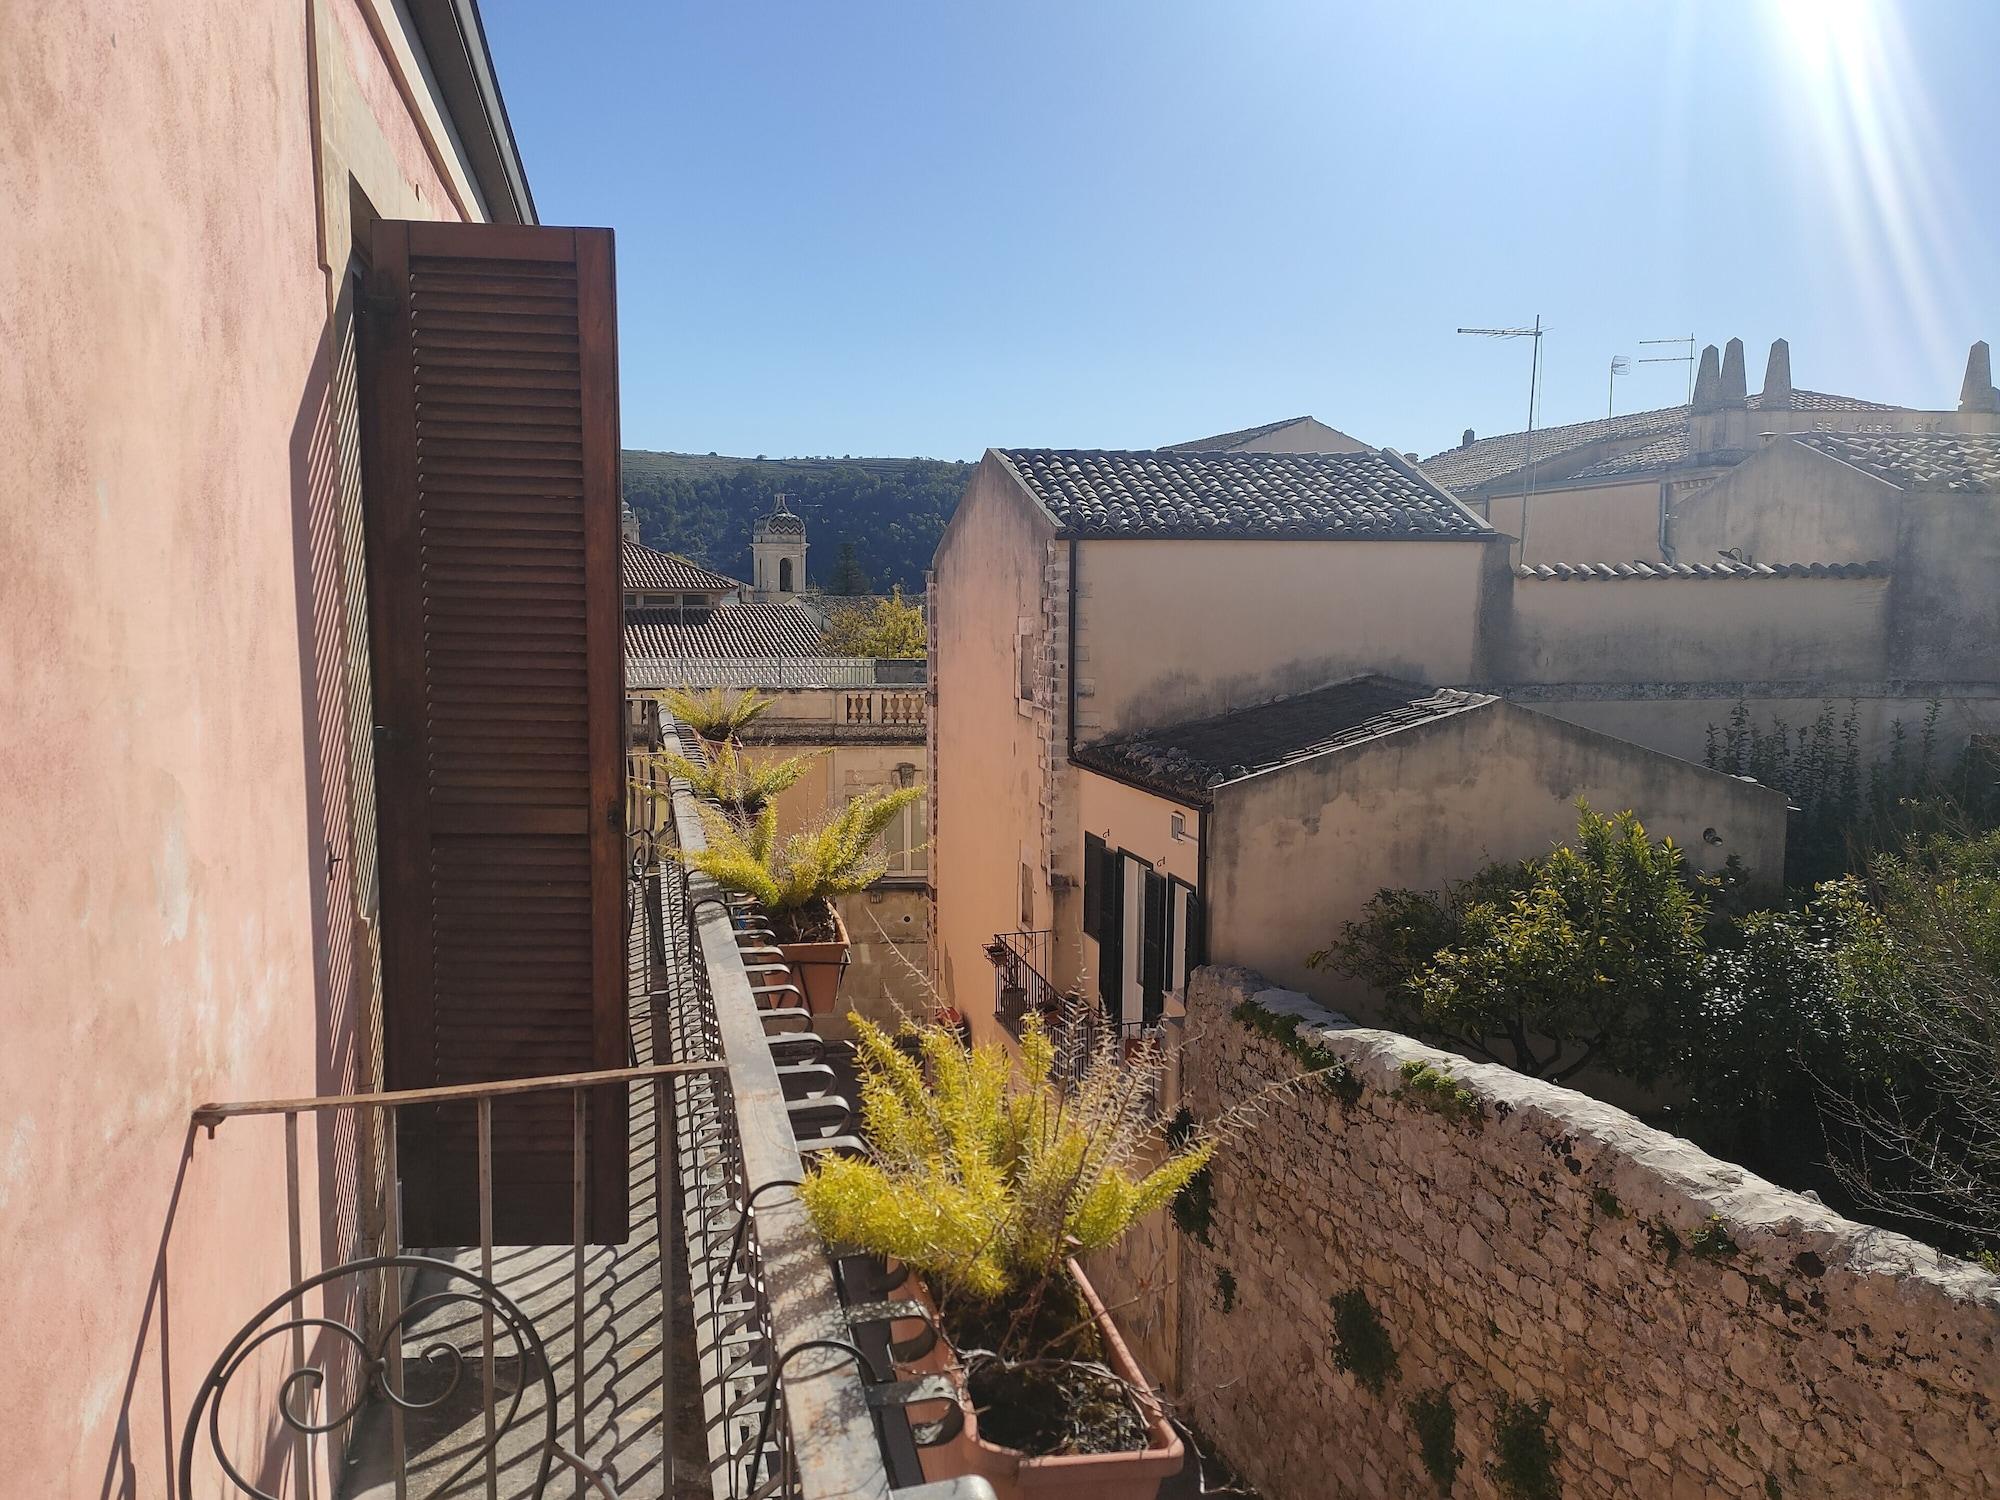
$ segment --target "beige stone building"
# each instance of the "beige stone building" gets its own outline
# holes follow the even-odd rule
[[[1479,599],[1506,565],[1491,528],[1401,458],[1386,454],[993,451],[979,464],[937,550],[931,587],[933,959],[940,987],[976,1024],[991,1024],[995,972],[985,950],[1003,933],[1038,934],[1038,970],[1060,988],[1082,979],[1082,826],[1072,746],[1220,712],[1378,669],[1423,682],[1462,683],[1479,678]]]
[[[1742,701],[1755,719],[1807,723],[1829,703],[1856,715],[1864,758],[1933,711],[1942,754],[2000,726],[2000,614],[1994,598],[1998,436],[1974,432],[1786,433],[1738,454],[1667,516],[1680,561],[1515,563],[1516,540],[1396,453],[989,451],[939,546],[932,588],[934,960],[942,989],[975,1019],[993,1011],[995,940],[1024,951],[1053,988],[1100,985],[1085,834],[1132,855],[1138,944],[1172,933],[1174,904],[1202,898],[1210,949],[1329,995],[1329,981],[1297,967],[1379,885],[1436,883],[1546,848],[1573,828],[1573,798],[1635,812],[1708,863],[1736,854],[1765,878],[1782,867],[1782,808],[1698,767],[1708,735]],[[1147,779],[1106,774],[1108,748],[1197,732],[1247,732],[1239,715],[1373,674],[1412,683],[1409,702],[1446,687],[1500,702],[1450,729],[1363,736],[1368,750],[1276,754],[1284,770],[1215,749],[1213,803]],[[1227,897],[1210,860],[1226,805],[1239,852]],[[1121,947],[1118,1000],[1147,987]],[[1456,801],[1428,788],[1483,788]],[[1691,432],[1710,414],[1679,414]]]
[[[1972,345],[1957,410],[1928,411],[1793,386],[1789,343],[1780,338],[1770,348],[1762,390],[1747,392],[1743,343],[1732,338],[1720,352],[1713,344],[1703,351],[1691,403],[1480,439],[1469,429],[1459,445],[1422,461],[1425,472],[1515,541],[1514,563],[1712,561],[1675,534],[1685,505],[1757,452],[1774,436],[1794,433],[1909,434],[1989,434],[2000,432],[2000,402],[1995,399],[1987,344]]]
[[[1777,872],[1784,861],[1786,800],[1776,791],[1480,694],[1366,675],[1246,708],[1095,742],[1075,749],[1084,850],[1082,981],[1119,1019],[1153,1021],[1178,1010],[1186,975],[1200,961],[1253,965],[1286,984],[1324,994],[1359,1016],[1374,1012],[1373,996],[1354,982],[1309,969],[1305,961],[1386,886],[1433,890],[1487,864],[1549,849],[1575,832],[1578,798],[1600,809],[1642,808],[1649,832],[1676,840],[1695,869],[1718,872],[1732,857],[1752,871]]]

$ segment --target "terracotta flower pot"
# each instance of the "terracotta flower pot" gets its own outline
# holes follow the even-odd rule
[[[837,907],[829,902],[828,907],[838,937],[821,941],[777,943],[781,955],[792,971],[793,980],[805,994],[807,1009],[815,1016],[833,1014],[851,949],[850,937]]]
[[[1151,1386],[1080,1266],[1072,1259],[1067,1265],[1097,1325],[1106,1353],[1106,1362],[1137,1394],[1147,1422],[1147,1447],[1123,1452],[1037,1457],[984,1440],[979,1434],[976,1414],[966,1396],[956,1355],[942,1339],[926,1358],[901,1368],[906,1375],[950,1369],[959,1385],[965,1426],[952,1441],[919,1450],[926,1482],[978,1475],[988,1479],[1000,1500],[1035,1497],[1068,1500],[1156,1500],[1161,1484],[1184,1467],[1184,1446],[1151,1393]],[[929,1296],[914,1275],[902,1293],[929,1304]]]

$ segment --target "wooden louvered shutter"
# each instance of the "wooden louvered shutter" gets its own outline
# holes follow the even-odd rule
[[[389,1087],[420,1088],[619,1067],[628,1063],[623,930],[623,677],[614,280],[610,231],[382,221],[373,234],[362,370],[370,630],[377,721],[385,1046]],[[571,1097],[561,1092],[499,1100],[494,1106],[494,1232],[499,1243],[562,1243],[572,1238]],[[475,1109],[455,1103],[400,1111],[405,1243],[437,1247],[479,1240]],[[613,1243],[627,1235],[627,1118],[623,1088],[598,1088],[589,1096],[586,1201],[590,1239]]]

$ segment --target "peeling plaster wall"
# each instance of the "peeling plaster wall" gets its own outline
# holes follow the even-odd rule
[[[0,760],[7,782],[7,840],[0,852],[0,1198],[0,1326],[9,1334],[0,1379],[0,1470],[22,1495],[161,1496],[188,1402],[222,1344],[257,1306],[292,1282],[281,1121],[233,1122],[210,1140],[189,1130],[197,1102],[334,1092],[372,1077],[372,915],[351,877],[365,857],[366,769],[354,767],[349,564],[342,527],[353,492],[352,377],[335,308],[356,189],[384,216],[452,216],[462,165],[432,152],[404,102],[412,57],[390,0],[304,0],[277,6],[125,0],[103,6],[13,6],[6,24],[10,78],[0,97],[0,553]],[[303,1269],[353,1250],[362,1170],[353,1130],[320,1132],[309,1119],[300,1129]],[[284,1451],[266,1447],[269,1409],[244,1405],[224,1428],[252,1473],[277,1483]]]
[[[1351,1024],[1245,969],[1202,969],[1192,982],[1182,1084],[1196,1116],[1209,1119],[1302,1069],[1287,1047],[1231,1018],[1245,1000],[1344,1063],[1361,1088],[1348,1104],[1314,1083],[1269,1101],[1251,1133],[1228,1144],[1215,1164],[1210,1244],[1182,1238],[1178,1313],[1181,1407],[1268,1500],[1437,1494],[1422,1464],[1408,1402],[1443,1389],[1455,1407],[1459,1500],[1500,1496],[1491,1468],[1499,1400],[1548,1401],[1547,1431],[1559,1448],[1553,1471],[1566,1500],[1694,1500],[1698,1497],[1976,1497],[2000,1494],[1992,1462],[2000,1394],[2000,1279],[1893,1234],[1857,1225],[1580,1094]],[[1336,1364],[1333,1296],[1364,1292],[1394,1345],[1395,1368],[1378,1395]],[[1480,1111],[1477,1123],[1453,1123],[1401,1090],[1407,1063],[1451,1072]],[[1223,1273],[1233,1280],[1232,1310],[1223,1311]]]

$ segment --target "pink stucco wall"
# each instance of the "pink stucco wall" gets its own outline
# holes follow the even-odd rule
[[[312,34],[328,143],[388,181],[361,184],[386,212],[453,211],[358,0],[227,6],[219,0],[100,0],[90,6],[8,5],[0,105],[0,596],[0,1391],[0,1491],[41,1496],[162,1496],[187,1403],[216,1351],[248,1314],[290,1282],[282,1124],[232,1121],[211,1141],[189,1129],[196,1102],[336,1091],[361,1076],[355,923],[347,850],[347,708],[333,516],[344,430],[327,402],[333,344],[321,243],[344,265],[346,223],[324,233],[315,188]],[[321,1161],[343,1182],[347,1155],[308,1122],[301,1131],[305,1268],[343,1250],[353,1211],[321,1212]],[[242,1418],[249,1439],[269,1423],[269,1409]]]

